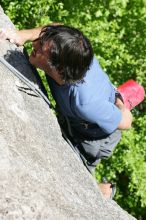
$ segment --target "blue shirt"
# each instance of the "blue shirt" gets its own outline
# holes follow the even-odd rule
[[[116,91],[109,79],[106,73],[104,73],[95,57],[94,57],[93,61],[82,82],[80,82],[73,84],[58,85],[51,77],[48,77],[48,81],[53,95],[63,115],[70,117],[77,121],[84,120],[92,124],[96,124],[98,128],[91,129],[88,131],[89,135],[94,132],[97,137],[99,137],[105,134],[110,134],[117,129],[122,117],[121,112],[115,105],[115,95]]]

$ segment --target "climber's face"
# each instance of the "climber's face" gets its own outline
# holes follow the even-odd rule
[[[42,45],[41,46],[40,40],[37,40],[33,42],[32,47],[33,45],[33,50],[29,58],[30,63],[36,67],[43,70],[46,74],[53,78],[59,85],[62,85],[63,83],[59,73],[54,67],[53,68],[50,61],[49,63],[49,51],[52,45],[51,42],[46,42]]]
[[[41,69],[46,72],[50,71],[51,73],[52,69],[50,66],[48,61],[49,61],[48,53],[50,46],[48,42],[44,43],[44,45],[42,46],[39,39],[37,40],[32,43],[33,49],[33,50],[29,58],[30,63],[36,67]]]

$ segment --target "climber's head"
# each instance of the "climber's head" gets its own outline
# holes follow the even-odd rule
[[[30,57],[30,62],[37,67],[43,69],[48,75],[52,76],[51,70],[59,74],[61,80],[65,83],[76,82],[82,79],[85,75],[92,61],[93,57],[93,52],[92,47],[89,40],[82,34],[82,32],[75,28],[61,25],[55,26],[46,26],[41,30],[40,36],[37,40],[33,42],[34,49]]]

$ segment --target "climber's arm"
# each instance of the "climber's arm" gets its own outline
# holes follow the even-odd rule
[[[20,46],[24,45],[27,41],[32,41],[36,40],[39,36],[41,32],[42,28],[43,27],[38,27],[36,28],[24,30],[7,29],[1,29],[0,32],[0,39],[7,39],[11,41],[9,42],[16,44]],[[53,23],[50,25],[61,25],[63,24],[57,23]]]
[[[118,97],[116,101],[116,106],[120,109],[122,114],[122,118],[118,126],[119,129],[122,130],[131,128],[132,120],[132,115],[129,109],[126,108],[123,103]]]
[[[26,30],[22,30],[8,29],[1,29],[0,32],[0,39],[6,39],[10,40],[10,42],[21,46],[22,45],[26,42],[28,41],[32,41],[38,38],[42,28],[40,27],[38,28],[30,29]]]

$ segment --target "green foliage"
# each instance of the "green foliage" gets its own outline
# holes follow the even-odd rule
[[[112,81],[116,86],[131,78],[136,80],[146,87],[146,66],[145,62],[146,52],[145,48],[146,42],[146,2],[143,0],[87,0],[48,0],[38,0],[40,1],[32,0],[12,0],[1,0],[1,5],[7,14],[18,28],[29,28],[46,24],[52,21],[59,21],[76,27],[83,31],[91,40],[95,54],[103,68],[109,75]],[[117,183],[117,191],[116,199],[120,205],[132,214],[142,219],[146,216],[146,132],[146,118],[145,114],[146,108],[146,102],[144,101],[140,106],[136,107],[133,111],[134,118],[133,129],[124,132],[122,140],[115,150],[113,156],[108,160],[103,162],[97,167],[96,174],[97,179],[100,180],[102,176],[106,176]]]
[[[47,92],[48,98],[52,106],[54,111],[55,111],[55,107],[56,105],[55,100],[54,100],[49,87],[47,81],[45,73],[41,70],[38,70],[40,76],[44,86]]]
[[[1,5],[5,11],[6,14],[10,17],[13,22],[19,29],[23,28],[30,28],[43,25],[51,22],[52,13],[53,11],[53,17],[57,19],[57,20],[63,16],[67,15],[66,14],[66,13],[63,9],[63,3],[59,2],[56,0],[48,0],[50,1],[44,0],[37,1],[27,0],[13,0],[15,1],[7,0],[1,0]]]

